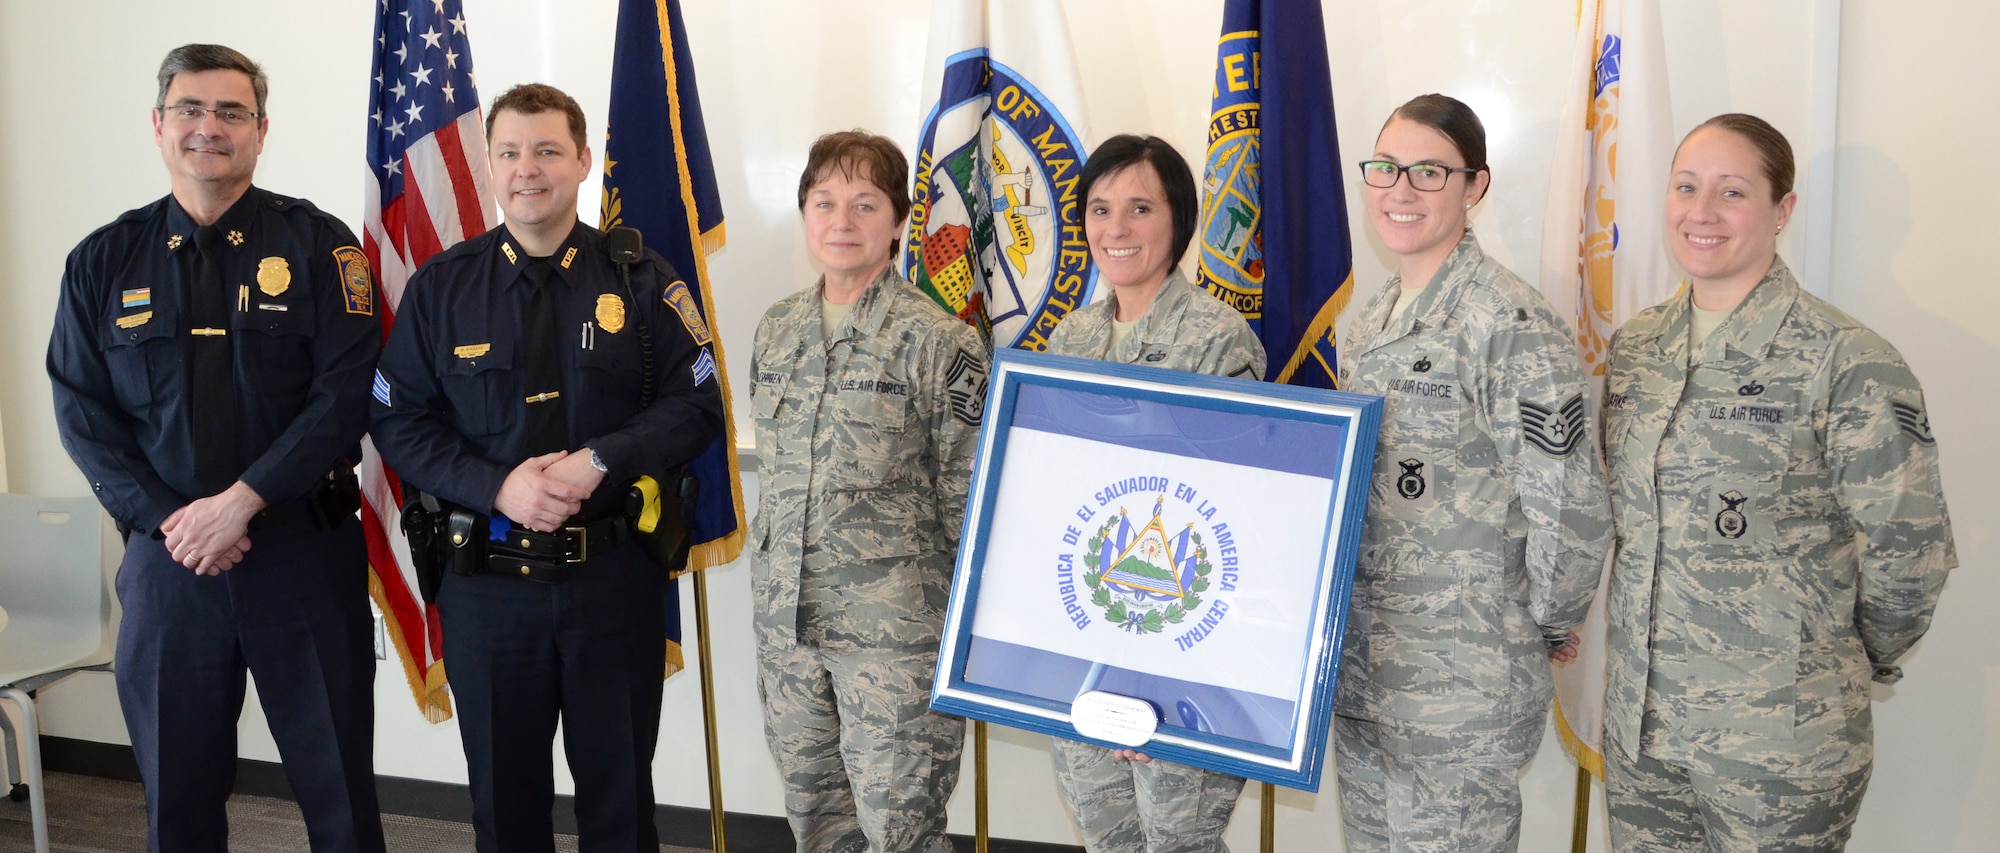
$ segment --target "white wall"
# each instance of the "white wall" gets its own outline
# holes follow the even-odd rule
[[[1991,366],[2000,361],[2000,299],[1978,246],[2000,231],[2000,172],[1988,164],[1999,128],[2000,76],[1979,62],[2000,11],[1982,0],[1939,0],[1913,16],[1904,3],[1858,0],[1844,4],[1832,299],[1896,341],[1927,385],[1964,569],[1949,584],[1932,634],[1907,661],[1908,679],[1877,694],[1877,765],[1854,850],[1988,850],[1999,840],[2000,760],[2000,619],[2000,581],[1987,571],[2000,549],[2000,454],[1977,437],[2000,418]],[[55,436],[42,360],[64,254],[89,231],[166,190],[146,120],[159,56],[192,40],[227,42],[264,63],[272,78],[272,133],[258,172],[261,185],[309,198],[357,227],[372,3],[181,2],[69,4],[0,0],[0,354],[0,416],[12,489],[45,495],[87,493]],[[929,3],[924,0],[689,0],[687,14],[727,216],[730,246],[710,263],[740,400],[750,329],[769,301],[813,279],[798,233],[792,189],[812,136],[855,125],[914,141]],[[1481,112],[1491,136],[1496,185],[1474,220],[1489,251],[1520,272],[1536,270],[1546,178],[1575,6],[1572,0],[1474,2],[1329,2],[1326,15],[1343,156],[1358,161],[1392,106],[1427,90],[1459,95]],[[1199,161],[1220,0],[1068,0],[1095,136],[1136,130],[1166,137]],[[1828,142],[1807,136],[1809,20],[1832,0],[1683,0],[1663,4],[1678,127],[1729,109],[1764,114],[1792,137],[1807,170]],[[611,1],[465,0],[484,97],[523,80],[548,81],[577,95],[600,133],[609,87]],[[777,781],[762,741],[751,669],[747,568],[737,564],[711,574],[726,803],[732,810],[781,814]],[[995,728],[993,830],[999,836],[1075,843],[1054,786],[1045,738]],[[379,676],[378,771],[462,783],[465,774],[453,725],[431,726],[415,714],[400,673],[385,665]],[[655,779],[663,802],[705,805],[696,681],[686,676],[671,680]],[[1524,850],[1564,849],[1568,839],[1573,770],[1551,738],[1527,774]],[[124,743],[108,676],[82,676],[45,694],[50,734]],[[1326,793],[1278,792],[1279,849],[1330,847],[1339,822],[1330,777]],[[1380,287],[1387,256],[1355,216],[1358,298]],[[244,756],[277,758],[254,707],[242,723]],[[1256,849],[1255,793],[1243,802],[1229,841],[1239,850]],[[971,832],[969,768],[952,829]],[[1797,262],[1805,249],[1795,228],[1780,248]],[[1604,849],[1601,807],[1593,817],[1593,849]],[[586,220],[594,220],[595,181],[585,187]]]

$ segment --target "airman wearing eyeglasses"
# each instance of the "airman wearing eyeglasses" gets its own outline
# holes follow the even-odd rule
[[[1587,389],[1568,326],[1531,285],[1484,254],[1467,221],[1490,185],[1483,126],[1463,102],[1427,94],[1401,106],[1382,127],[1372,159],[1361,164],[1368,220],[1397,261],[1396,275],[1341,331],[1341,387],[1386,398],[1377,457],[1336,694],[1335,743],[1347,850],[1516,850],[1521,822],[1520,772],[1539,747],[1552,697],[1551,651],[1565,644],[1588,610],[1610,540],[1610,506],[1588,420]]]
[[[353,471],[367,422],[371,373],[380,345],[374,277],[358,241],[344,224],[306,202],[253,187],[252,176],[268,130],[266,77],[256,64],[230,47],[196,44],[170,51],[161,66],[152,123],[172,192],[87,236],[68,258],[47,359],[62,443],[128,541],[116,585],[124,614],[116,646],[118,692],[146,794],[152,850],[226,850],[226,814],[237,752],[237,723],[250,671],[316,850],[381,851],[384,846],[372,771],[374,656],[365,549]]]

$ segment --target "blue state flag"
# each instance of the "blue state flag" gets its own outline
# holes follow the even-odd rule
[[[1317,0],[1227,0],[1219,42],[1198,235],[1200,284],[1244,315],[1266,348],[1275,382],[1324,388],[1335,388],[1338,370],[1335,322],[1352,294],[1352,258],[1321,6]]]
[[[684,278],[697,299],[705,330],[716,329],[706,256],[725,243],[723,216],[679,0],[621,0],[618,14],[604,160],[602,227],[632,227],[642,232],[646,246],[662,254]],[[725,414],[723,435],[689,466],[701,487],[691,531],[690,568],[696,570],[729,563],[740,553],[745,526],[732,416]],[[681,667],[678,584],[668,594],[669,670]],[[709,340],[714,373],[726,372],[721,340]],[[721,385],[726,414],[731,408],[727,382]]]

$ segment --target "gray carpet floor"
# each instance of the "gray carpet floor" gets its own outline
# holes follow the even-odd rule
[[[71,774],[51,773],[46,776],[51,853],[126,853],[145,850],[146,826],[143,792],[139,784]],[[307,837],[297,805],[287,800],[239,795],[229,800],[230,850],[239,853],[301,853],[308,850]],[[474,834],[469,824],[385,814],[383,822],[388,851],[474,851]],[[0,853],[33,850],[28,803],[13,803],[0,796]],[[575,837],[557,835],[556,850],[565,853],[578,850]],[[691,848],[662,846],[663,853],[702,853]]]

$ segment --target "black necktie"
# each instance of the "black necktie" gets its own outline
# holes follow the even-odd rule
[[[557,340],[556,300],[553,293],[554,271],[544,258],[531,261],[524,273],[534,286],[523,320],[524,327],[525,385],[527,413],[526,453],[531,457],[567,449],[567,431]]]
[[[213,226],[199,226],[194,233],[196,256],[191,284],[191,311],[190,408],[195,478],[207,497],[227,489],[242,472],[237,462],[236,409],[230,324],[231,300],[224,283],[223,268],[224,257],[218,233]]]

